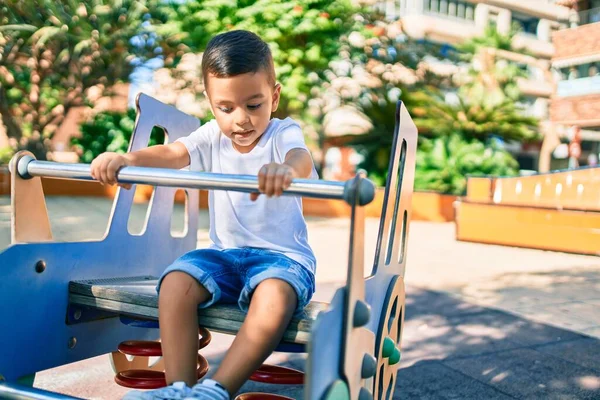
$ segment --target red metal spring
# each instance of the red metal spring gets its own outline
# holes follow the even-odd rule
[[[264,364],[253,373],[249,379],[253,381],[275,384],[304,384],[304,372],[286,367]]]
[[[137,389],[155,389],[167,386],[164,372],[148,370],[138,370],[132,369],[117,373],[115,377],[115,382],[121,386]],[[119,344],[118,351],[124,354],[134,356],[155,357],[162,356],[161,343],[153,341],[126,341]],[[200,353],[198,356],[198,365],[197,374],[199,380],[208,372],[209,366],[207,361]],[[199,340],[199,350],[205,347],[211,342],[211,333],[205,328],[199,328],[199,334],[202,336]]]

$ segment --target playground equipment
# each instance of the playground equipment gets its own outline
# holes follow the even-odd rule
[[[593,255],[600,255],[600,185],[600,168],[582,168],[534,175],[505,178],[474,177],[467,179],[467,196],[455,203],[456,236],[458,240],[524,247]]]
[[[0,344],[0,398],[54,399],[71,397],[38,390],[19,383],[25,378],[31,383],[35,372],[110,352],[120,384],[135,384],[138,377],[145,383],[162,376],[160,371],[126,374],[130,368],[152,369],[146,356],[159,354],[156,346],[147,343],[158,338],[156,280],[165,267],[182,254],[196,248],[198,221],[198,189],[258,191],[257,177],[148,168],[126,167],[119,172],[118,180],[123,183],[156,185],[150,204],[144,233],[132,236],[126,228],[135,190],[119,190],[115,198],[107,232],[103,240],[71,243],[53,242],[40,177],[92,180],[88,165],[37,161],[30,154],[21,152],[11,160],[12,182],[12,245],[0,254]],[[374,186],[361,174],[346,182],[295,179],[285,194],[345,200],[352,207],[347,281],[345,286],[337,290],[330,304],[312,302],[301,317],[291,322],[277,351],[308,352],[304,399],[392,399],[400,357],[405,300],[404,277],[414,175],[417,130],[403,104],[399,101],[396,111],[396,125],[377,243],[377,249],[370,276],[364,279],[364,206],[374,198]],[[199,126],[198,120],[143,94],[136,99],[138,116],[129,151],[144,147],[154,126],[164,127],[170,142],[190,133]],[[234,305],[218,305],[198,312],[202,339],[207,345],[210,330],[236,335],[245,315]],[[187,225],[182,237],[173,237],[169,228],[176,187],[186,188]],[[261,381],[300,382],[294,372],[263,366],[252,378]],[[130,366],[116,350],[138,354]],[[199,376],[206,371],[199,355]]]

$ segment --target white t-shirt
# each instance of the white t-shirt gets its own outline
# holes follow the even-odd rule
[[[247,247],[263,248],[282,253],[306,267],[314,274],[317,261],[307,239],[307,228],[302,212],[302,198],[298,196],[284,196],[268,198],[262,194],[255,202],[251,201],[249,193],[218,190],[210,190],[209,196],[210,232],[211,248],[221,249]],[[189,135],[177,140],[186,146],[190,157],[190,170],[229,174],[248,175],[257,175],[262,166],[271,162],[284,163],[287,152],[296,148],[307,149],[300,126],[290,118],[283,119],[272,119],[256,146],[248,153],[240,153],[234,148],[231,140],[221,133],[216,120],[212,120]],[[314,165],[311,178],[318,178]]]

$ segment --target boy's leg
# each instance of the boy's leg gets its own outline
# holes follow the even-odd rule
[[[256,288],[251,299],[247,316],[232,345],[228,351],[212,379],[222,384],[228,391],[232,395],[237,392],[250,376],[264,361],[278,345],[296,309],[298,299],[296,292],[291,285],[281,279],[268,279],[261,282]]]
[[[198,321],[197,310],[199,304],[207,301],[211,296],[208,290],[194,278],[185,272],[172,271],[163,278],[159,295],[159,317],[161,344],[165,364],[166,378],[167,385],[179,381],[183,381],[190,387],[197,383],[197,379],[198,329]]]
[[[235,265],[236,258],[230,252],[208,249],[199,249],[187,253],[176,260],[164,271],[159,280],[156,288],[159,294],[159,320],[162,352],[165,368],[167,387],[149,391],[130,391],[124,399],[131,400],[161,400],[187,397],[191,392],[190,386],[194,386],[197,382],[198,328],[198,320],[197,313],[198,307],[208,307],[216,302],[233,303],[237,302],[241,285]]]

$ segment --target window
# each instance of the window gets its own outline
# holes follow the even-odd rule
[[[470,20],[474,20],[475,14],[475,7],[471,4],[467,4],[466,6],[466,10],[465,15],[466,19]]]
[[[538,18],[524,18],[520,17],[522,18],[513,18],[513,22],[515,23],[521,28],[522,32],[528,34],[533,35],[537,35],[537,31],[538,25],[540,21]]]
[[[473,4],[458,0],[424,0],[424,8],[425,12],[428,12],[461,19],[474,20],[474,6]]]
[[[579,13],[580,20],[580,24],[589,24],[597,22],[600,22],[600,1],[596,0],[589,0],[587,9],[583,10]]]

